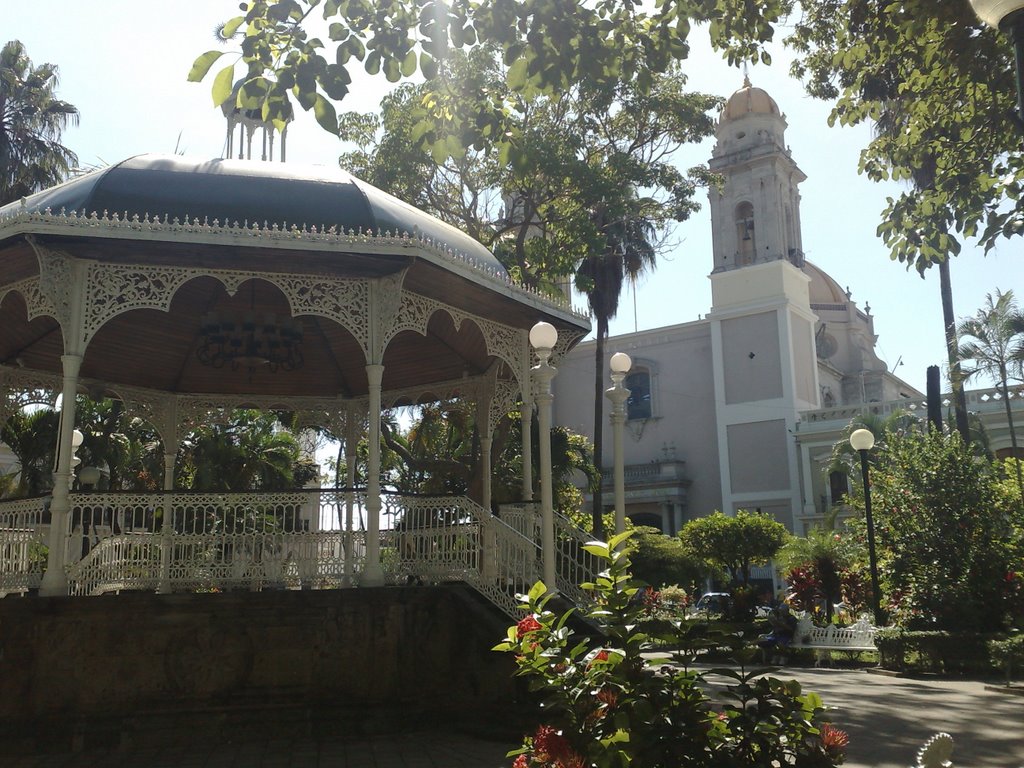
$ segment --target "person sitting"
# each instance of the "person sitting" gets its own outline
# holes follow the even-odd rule
[[[759,636],[758,645],[765,654],[772,652],[772,664],[785,664],[788,649],[793,640],[797,624],[796,617],[791,613],[787,604],[782,601],[772,609],[767,618],[771,631],[767,634]]]

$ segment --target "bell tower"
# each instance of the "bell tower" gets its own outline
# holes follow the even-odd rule
[[[794,531],[803,508],[794,435],[800,411],[819,408],[818,376],[814,336],[816,318],[811,309],[800,231],[798,185],[805,179],[783,142],[786,122],[775,101],[745,78],[743,86],[728,99],[720,118],[710,168],[723,177],[722,188],[710,192],[713,231],[712,308],[709,314],[723,512],[730,515],[741,509],[768,513]]]
[[[717,140],[709,167],[724,178],[722,188],[710,192],[714,258],[713,273],[767,261],[786,259],[798,267],[802,265],[803,254],[800,230],[798,185],[806,178],[792,159],[785,144],[784,133],[787,123],[774,99],[762,89],[753,87],[745,76],[743,87],[730,97],[723,109],[716,132]]]

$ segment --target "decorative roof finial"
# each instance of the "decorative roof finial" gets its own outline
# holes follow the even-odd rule
[[[744,61],[743,68],[744,77],[743,84],[743,88],[750,88],[752,84],[749,78],[749,71],[748,64]]]

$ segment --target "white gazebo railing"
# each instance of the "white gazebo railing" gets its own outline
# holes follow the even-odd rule
[[[49,533],[48,497],[38,497],[0,502],[0,597],[13,593],[21,593],[39,587],[46,562],[46,544]]]
[[[71,494],[68,527],[63,542],[70,595],[96,595],[127,590],[180,591],[334,588],[358,584],[367,567],[364,492],[345,489],[314,489],[266,493],[156,492],[88,492]],[[532,505],[521,505],[505,519],[496,517],[466,497],[384,493],[381,513],[380,553],[386,584],[466,582],[511,616],[517,617],[516,593],[525,592],[542,573],[541,554],[535,535],[538,517]],[[48,498],[0,502],[0,595],[38,589],[46,560]],[[562,517],[557,518],[558,590],[575,603],[586,599],[578,584],[596,577],[597,561],[582,548],[590,538]],[[353,528],[341,530],[351,504]]]

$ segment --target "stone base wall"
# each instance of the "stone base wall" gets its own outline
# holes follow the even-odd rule
[[[235,735],[245,722],[289,728],[346,727],[356,734],[486,717],[486,712],[506,707],[516,698],[512,659],[489,649],[503,638],[508,621],[462,587],[406,587],[322,591],[161,595],[130,593],[91,598],[7,598],[0,600],[0,746],[20,744],[29,751],[49,744],[61,748],[80,748],[83,741],[120,742],[128,730],[180,730],[181,725],[215,738],[226,729]]]

